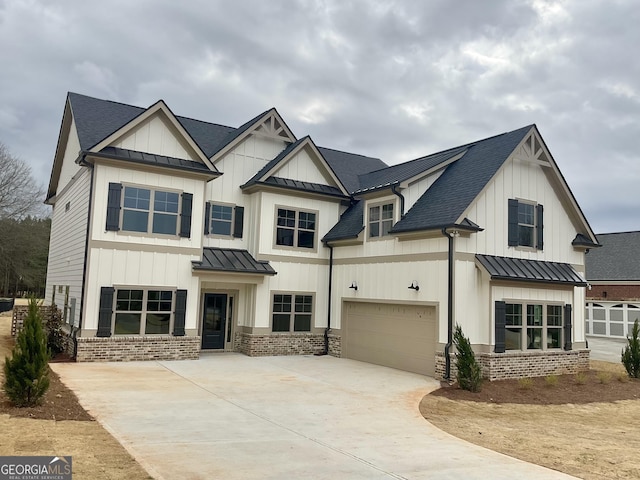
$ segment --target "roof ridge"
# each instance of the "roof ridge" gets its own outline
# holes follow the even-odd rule
[[[122,102],[111,100],[94,97],[88,95],[82,94],[75,92],[67,91],[68,95],[74,95],[91,99],[109,103],[142,110],[146,110],[150,107],[142,107]],[[154,105],[160,101],[162,101],[166,104],[163,99],[159,99],[151,105]]]
[[[596,236],[607,235],[616,235],[625,234],[640,233],[640,230],[634,230],[630,231],[616,232],[600,233],[596,234]]]
[[[350,155],[357,156],[370,159],[381,160],[381,159],[377,157],[373,157],[361,154],[350,152],[329,147],[325,147],[323,146],[317,145],[318,148],[321,148],[326,150],[330,150],[335,152],[342,153]]]

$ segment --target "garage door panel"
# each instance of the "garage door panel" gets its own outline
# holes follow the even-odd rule
[[[344,357],[428,375],[433,375],[435,370],[435,307],[425,306],[399,305],[368,303],[345,303],[344,336]]]

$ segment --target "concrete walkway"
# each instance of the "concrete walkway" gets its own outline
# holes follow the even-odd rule
[[[81,402],[134,456],[156,479],[370,479],[568,479],[573,477],[514,459],[470,444],[444,433],[423,419],[417,410],[421,397],[439,385],[431,378],[345,359],[305,356],[252,358],[237,354],[209,354],[196,361],[85,364],[61,363],[51,365],[66,384],[76,392]]]
[[[627,345],[627,339],[610,338],[587,336],[588,346],[591,351],[590,354],[590,359],[604,361],[621,364],[621,353],[623,348]]]

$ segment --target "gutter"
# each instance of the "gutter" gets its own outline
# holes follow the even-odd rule
[[[441,231],[444,236],[448,238],[448,309],[447,316],[448,320],[447,327],[447,342],[444,353],[445,357],[445,374],[444,379],[451,384],[451,364],[450,353],[452,345],[453,333],[453,286],[454,268],[453,258],[454,236],[448,233],[446,227],[443,227]]]
[[[332,281],[333,259],[333,246],[327,245],[330,250],[329,263],[329,271],[328,294],[328,302],[327,323],[327,327],[324,333],[324,351],[319,355],[325,355],[329,354],[329,339],[328,335],[331,328],[331,316],[332,294]]]
[[[89,242],[91,229],[92,207],[92,202],[94,182],[94,166],[91,164],[85,161],[85,155],[82,155],[79,159],[79,165],[86,165],[90,170],[90,185],[88,202],[87,221],[87,225],[85,241],[85,248],[83,266],[83,272],[81,292],[79,318],[78,327],[72,327],[72,337],[74,344],[73,358],[76,359],[77,357],[78,344],[77,339],[77,332],[82,330],[84,306],[86,294],[87,274],[87,268],[89,248]]]

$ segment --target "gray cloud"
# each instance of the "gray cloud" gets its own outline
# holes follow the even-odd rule
[[[319,145],[380,157],[391,164],[536,122],[595,231],[640,230],[640,197],[636,193],[640,177],[636,146],[640,133],[640,67],[634,50],[640,43],[640,11],[634,1],[599,2],[594,0],[458,2],[441,0],[428,2],[307,0],[289,1],[123,1],[83,2],[79,0],[50,1],[0,1],[0,61],[4,67],[0,80],[0,139],[15,153],[30,162],[42,183],[47,183],[67,90],[147,107],[162,97],[176,114],[236,126],[274,105],[299,137],[309,133]]]

